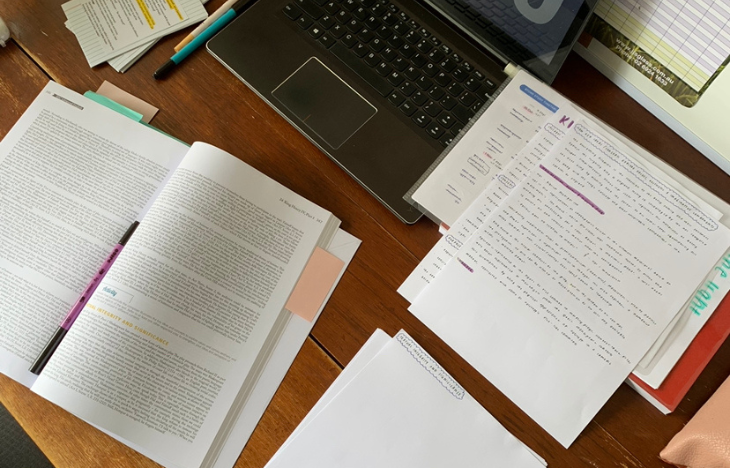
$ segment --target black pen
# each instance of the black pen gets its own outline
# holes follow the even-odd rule
[[[140,223],[136,220],[128,229],[119,242],[106,259],[101,267],[82,293],[59,326],[57,330],[45,346],[30,368],[31,373],[39,375],[52,355],[55,351],[78,316],[88,302],[88,300],[101,282],[112,265]]]

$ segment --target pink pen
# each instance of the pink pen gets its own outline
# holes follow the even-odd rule
[[[140,223],[136,220],[128,229],[87,286],[82,293],[59,326],[57,330],[43,349],[29,370],[38,376],[80,313],[88,302],[89,299],[103,279],[110,268]]]

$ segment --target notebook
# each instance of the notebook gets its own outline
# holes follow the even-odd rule
[[[506,80],[511,67],[522,67],[548,83],[552,81],[586,22],[596,0],[363,0],[255,0],[249,8],[208,43],[208,51],[404,222],[413,224],[422,214],[402,198],[430,165]]]

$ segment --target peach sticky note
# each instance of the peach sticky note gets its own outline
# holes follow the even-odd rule
[[[344,262],[335,256],[317,246],[311,256],[285,307],[289,311],[311,322],[316,315],[343,268]]]
[[[97,93],[110,99],[121,105],[133,110],[143,115],[142,122],[149,123],[158,111],[158,109],[144,101],[129,93],[106,81],[104,81],[97,91]]]

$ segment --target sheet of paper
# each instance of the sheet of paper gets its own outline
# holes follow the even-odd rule
[[[730,232],[675,190],[638,165],[630,150],[584,121],[576,123],[525,181],[516,188],[416,300],[410,310],[567,448],[622,382],[730,244]]]
[[[350,468],[365,467],[481,466],[543,467],[542,463],[518,440],[510,434],[449,376],[411,337],[402,331],[384,345],[381,336],[367,343],[381,349],[371,359],[372,352],[366,352],[359,361],[368,363],[347,382],[337,385],[338,392],[327,392],[333,397],[313,416],[308,418],[269,462],[266,467],[328,468],[346,466]]]
[[[91,68],[121,54],[149,43],[153,40],[203,20],[207,17],[207,13],[200,0],[73,0],[62,5],[68,21],[68,27],[76,36]]]
[[[486,187],[489,182],[532,137],[547,120],[559,111],[568,101],[547,85],[537,80],[524,71],[520,71],[432,173],[413,194],[413,199],[441,221],[452,227],[461,214],[478,196]]]
[[[399,288],[398,292],[412,304],[420,293],[439,273],[467,240],[483,223],[488,216],[510,192],[516,185],[520,183],[547,154],[558,139],[566,134],[561,128],[565,128],[578,117],[578,113],[571,105],[563,105],[560,113],[554,114],[547,122],[519,152],[511,158],[503,170],[494,176],[485,189],[471,204],[424,258]]]

